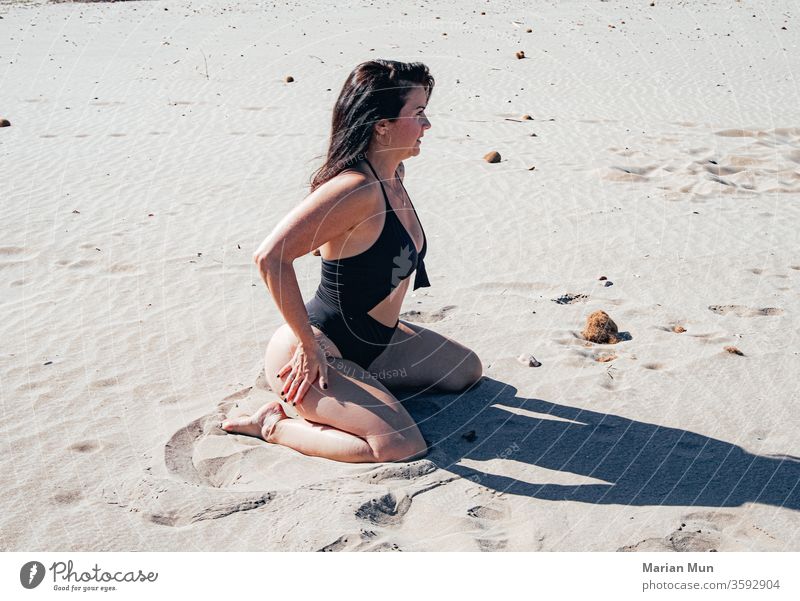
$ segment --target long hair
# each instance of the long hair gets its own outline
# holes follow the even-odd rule
[[[343,85],[333,110],[331,134],[325,163],[311,176],[310,185],[312,192],[317,188],[351,166],[364,156],[371,140],[374,124],[381,119],[396,120],[413,85],[424,86],[429,99],[435,83],[426,65],[419,62],[410,63],[388,60],[376,59],[359,64],[350,74]]]

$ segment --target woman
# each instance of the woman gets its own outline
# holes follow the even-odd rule
[[[414,289],[429,285],[423,261],[428,246],[424,231],[403,185],[403,160],[419,155],[422,136],[431,126],[424,112],[435,82],[424,64],[377,60],[360,64],[347,78],[334,108],[327,160],[311,179],[311,194],[285,217],[257,249],[253,258],[286,323],[272,336],[265,354],[266,375],[270,386],[295,407],[300,419],[288,419],[279,401],[268,403],[253,415],[224,421],[221,427],[228,432],[258,436],[271,443],[286,445],[304,454],[348,462],[408,461],[425,456],[428,448],[416,424],[389,388],[417,387],[452,392],[463,391],[481,379],[482,365],[475,352],[430,330],[398,319],[412,272],[416,270]],[[322,256],[322,279],[314,298],[304,305],[292,264],[296,258],[313,251]]]

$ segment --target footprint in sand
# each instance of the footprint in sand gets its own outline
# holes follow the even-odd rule
[[[401,524],[405,515],[408,511],[411,505],[411,498],[404,494],[397,496],[393,492],[389,492],[380,497],[372,499],[361,505],[355,512],[355,516],[360,519],[379,526],[395,526]]]
[[[362,528],[358,534],[344,534],[331,543],[320,548],[316,551],[323,552],[362,551],[403,551],[397,543],[386,541],[374,542],[377,535],[374,531]]]
[[[730,513],[716,512],[695,512],[682,517],[680,525],[666,537],[645,539],[634,544],[621,547],[616,551],[632,552],[669,551],[678,552],[746,551],[766,543],[775,545],[778,551],[778,542],[773,535],[758,526],[744,524],[740,517]]]
[[[502,525],[504,521],[508,516],[508,512],[497,500],[491,504],[483,505],[477,505],[467,509],[466,513],[472,523],[483,532],[475,539],[480,551],[497,551],[505,549],[508,543],[507,532],[503,529]]]
[[[411,310],[400,314],[400,318],[416,323],[430,323],[442,321],[446,317],[448,313],[457,307],[454,305],[447,305],[435,311],[430,312]]]
[[[368,473],[357,476],[356,479],[372,484],[380,484],[387,481],[398,480],[402,480],[411,481],[431,473],[437,470],[437,466],[431,461],[426,459],[422,459],[411,463],[392,465],[377,468]]]
[[[756,308],[752,308],[736,305],[709,305],[708,308],[713,312],[720,315],[726,315],[730,313],[740,317],[765,316],[774,316],[783,314],[784,310],[772,307]]]

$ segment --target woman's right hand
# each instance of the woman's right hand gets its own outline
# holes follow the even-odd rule
[[[304,395],[315,381],[319,378],[319,385],[323,390],[328,388],[328,365],[325,352],[317,342],[313,341],[308,349],[302,342],[298,344],[292,359],[278,372],[278,378],[283,380],[284,375],[288,374],[281,391],[281,396],[295,405],[302,402]]]

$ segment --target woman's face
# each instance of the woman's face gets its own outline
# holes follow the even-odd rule
[[[425,114],[425,110],[428,100],[425,90],[422,86],[413,86],[407,96],[406,101],[396,121],[390,122],[388,131],[391,141],[391,146],[406,158],[417,156],[420,152],[421,139],[428,128],[432,125]]]

